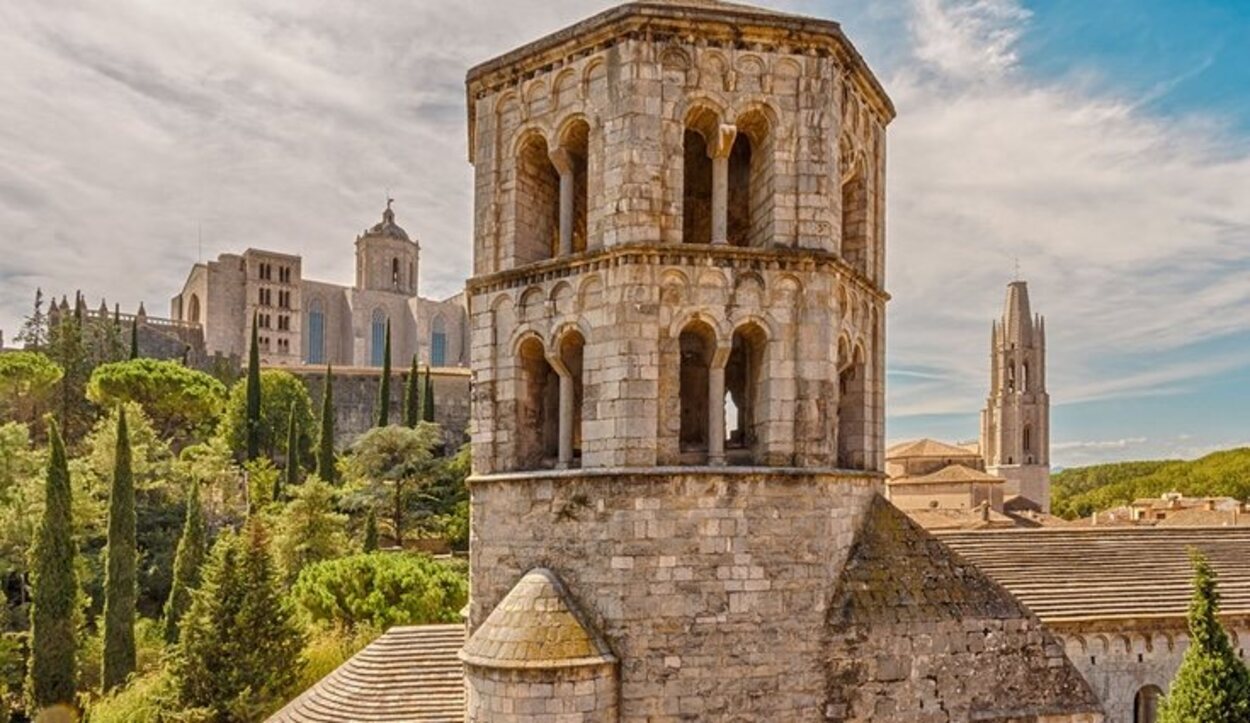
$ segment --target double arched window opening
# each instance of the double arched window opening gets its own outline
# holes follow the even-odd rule
[[[579,331],[570,331],[561,337],[554,355],[549,357],[541,340],[535,336],[527,337],[518,348],[519,364],[517,418],[517,461],[520,469],[569,468],[579,465],[582,445],[583,391],[583,359],[585,340]]]
[[[763,110],[751,110],[739,116],[733,124],[723,123],[719,113],[707,107],[697,107],[688,112],[683,139],[683,189],[682,206],[684,243],[763,247],[769,244],[773,233],[773,156],[774,125]]]
[[[567,124],[561,133],[556,148],[550,148],[547,139],[537,131],[525,135],[519,145],[515,167],[515,252],[517,263],[521,265],[582,252],[587,248],[589,125],[584,119],[578,118]]]

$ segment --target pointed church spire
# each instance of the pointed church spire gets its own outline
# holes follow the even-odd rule
[[[1027,282],[1017,280],[1009,284],[1006,299],[1003,316],[1004,341],[1008,344],[1020,347],[1028,345],[1032,340],[1032,332],[1033,326],[1028,293]]]

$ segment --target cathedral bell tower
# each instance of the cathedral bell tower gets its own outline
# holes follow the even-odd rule
[[[1045,326],[1043,317],[1031,314],[1027,284],[1023,280],[1009,284],[1002,319],[993,323],[991,350],[991,383],[986,408],[982,411],[980,448],[989,473],[1006,479],[1004,496],[1020,495],[1038,504],[1048,513],[1050,508],[1049,427],[1049,398],[1046,388]]]

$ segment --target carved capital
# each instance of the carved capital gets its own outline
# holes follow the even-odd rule
[[[715,138],[709,139],[708,148],[708,154],[710,158],[728,158],[734,144],[738,130],[736,126],[731,124],[721,124],[716,129]]]

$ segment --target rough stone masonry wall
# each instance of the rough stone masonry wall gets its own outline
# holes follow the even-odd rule
[[[335,441],[337,448],[344,449],[376,424],[376,411],[381,375],[379,369],[334,369],[333,399],[336,416]],[[449,452],[453,452],[468,441],[469,403],[469,375],[463,371],[432,370],[435,404],[435,421],[442,425]],[[298,376],[307,386],[315,410],[320,410],[325,375],[324,370],[305,367],[287,368],[282,368]],[[391,420],[395,425],[402,422],[403,399],[407,370],[401,373],[394,373],[391,380]]]
[[[525,572],[539,566],[553,569],[620,659],[621,720],[727,719],[738,715],[752,720],[819,721],[823,714],[824,687],[822,627],[835,582],[864,510],[880,483],[874,476],[829,475],[793,470],[702,470],[659,468],[646,472],[615,470],[495,476],[471,479],[472,508],[470,628],[479,626]]]
[[[466,682],[468,699],[466,717],[469,723],[616,723],[619,719],[617,686],[613,665],[599,665],[542,670],[498,670],[469,666]]]
[[[1118,624],[1097,623],[1087,626],[1066,623],[1058,627],[1057,635],[1063,640],[1068,657],[1087,680],[1102,702],[1109,723],[1134,723],[1134,701],[1139,691],[1148,686],[1154,686],[1166,694],[1178,670],[1188,643],[1183,619],[1178,618],[1165,624],[1155,621],[1128,621]],[[1244,659],[1246,655],[1245,641],[1250,640],[1250,627],[1245,620],[1224,621],[1238,655]]]

